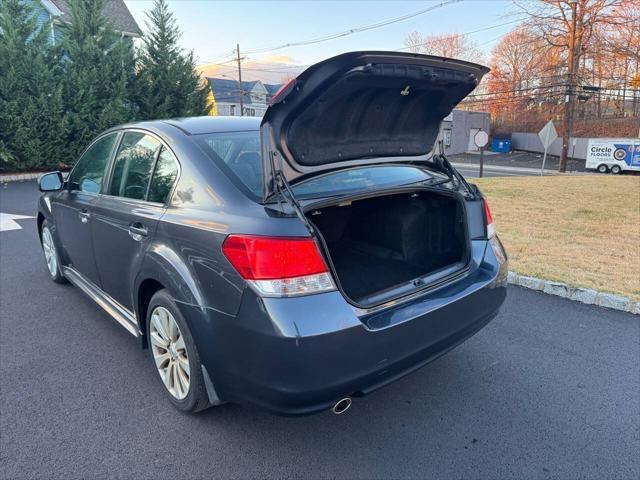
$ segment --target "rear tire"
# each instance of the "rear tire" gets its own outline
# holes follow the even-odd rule
[[[606,164],[601,164],[597,167],[597,171],[600,173],[604,174],[608,173],[609,170]]]
[[[155,292],[149,303],[147,310],[147,327],[149,351],[153,367],[156,372],[156,376],[168,398],[175,407],[181,411],[189,413],[195,413],[208,407],[209,403],[203,376],[199,355],[191,333],[175,302],[166,289]]]
[[[610,169],[611,173],[614,174],[620,174],[622,171],[621,167],[618,165],[613,165]]]
[[[61,284],[68,283],[62,272],[60,261],[60,257],[59,257],[49,222],[44,220],[41,227],[41,242],[49,275],[52,281]]]

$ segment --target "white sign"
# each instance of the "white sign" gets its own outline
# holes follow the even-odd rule
[[[557,139],[558,135],[555,128],[552,120],[550,120],[542,129],[538,134],[541,141],[545,150],[548,149],[551,144]]]
[[[474,138],[474,142],[477,147],[482,148],[487,145],[488,141],[488,134],[482,130],[480,130],[475,134]]]
[[[14,220],[28,219],[35,218],[32,216],[14,215],[12,214],[0,213],[0,231],[18,230],[23,228]]]

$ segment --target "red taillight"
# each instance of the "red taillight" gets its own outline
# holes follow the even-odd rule
[[[493,219],[489,206],[488,202],[486,198],[484,198],[484,203],[485,215],[486,225],[492,224],[493,223]]]
[[[223,243],[222,250],[224,255],[244,279],[262,296],[281,297],[304,295],[335,290],[335,286],[324,261],[313,239],[306,237],[273,237],[242,235],[229,235]]]
[[[491,211],[486,197],[483,198],[485,213],[485,223],[487,231],[487,237],[489,238],[495,235],[495,228]]]
[[[252,236],[246,235],[230,235],[225,240],[222,247],[223,253],[244,279],[249,280],[263,280],[293,278],[327,272],[326,264],[321,256],[313,239],[309,238]]]
[[[275,104],[279,102],[292,90],[296,83],[296,78],[292,78],[286,83],[276,92],[271,99],[270,103],[271,105]]]

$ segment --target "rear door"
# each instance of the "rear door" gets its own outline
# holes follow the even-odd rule
[[[67,188],[58,195],[52,197],[52,209],[58,237],[62,245],[66,262],[83,276],[95,284],[100,286],[100,281],[95,261],[91,231],[93,220],[93,209],[102,187],[106,169],[113,152],[119,134],[115,132],[98,138],[87,148],[78,161],[69,176],[67,183]]]
[[[111,169],[109,182],[104,192],[96,202],[94,208],[92,232],[96,262],[104,291],[124,307],[133,310],[132,286],[147,248],[155,231],[158,220],[165,210],[165,202],[177,176],[177,164],[172,154],[163,144],[159,138],[148,132],[136,130],[127,130],[123,135]]]

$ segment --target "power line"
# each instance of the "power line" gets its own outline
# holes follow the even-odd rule
[[[309,45],[324,42],[335,39],[374,29],[380,28],[388,25],[404,21],[448,5],[462,1],[463,0],[448,0],[427,8],[398,17],[359,27],[352,28],[348,30],[333,34],[323,36],[301,41],[288,43],[275,46],[248,50],[244,53],[261,53],[278,50],[291,47]]]

